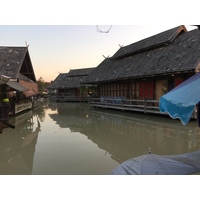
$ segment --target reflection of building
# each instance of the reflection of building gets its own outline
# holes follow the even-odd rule
[[[162,118],[158,119],[158,118],[152,116],[146,117],[140,114],[136,114],[129,116],[124,115],[124,116],[114,114],[108,112],[104,113],[95,111],[93,111],[93,116],[97,116],[99,119],[98,121],[99,133],[103,133],[108,130],[103,136],[107,139],[102,141],[101,137],[94,138],[92,131],[88,132],[82,132],[94,141],[99,147],[103,148],[107,147],[107,151],[112,154],[113,158],[118,161],[123,159],[125,160],[131,157],[140,156],[142,151],[142,155],[148,153],[148,148],[151,147],[153,153],[162,154],[176,154],[183,153],[189,151],[194,151],[199,149],[200,145],[200,136],[198,133],[198,127],[191,126],[187,127],[182,126],[182,124],[178,123],[169,123],[172,121],[170,119]],[[93,124],[94,128],[96,126]]]
[[[91,123],[91,119],[87,117],[88,115],[88,105],[84,103],[82,104],[77,105],[73,103],[69,103],[65,104],[57,104],[56,109],[57,107],[57,113],[51,114],[48,115],[62,128],[70,128],[71,132],[81,132],[84,127],[87,128],[89,123]],[[55,109],[52,102],[51,106]]]
[[[73,132],[78,132],[85,135],[100,148],[111,154],[113,159],[119,162],[124,161],[132,157],[141,156],[139,155],[148,153],[149,146],[151,148],[153,153],[162,154],[178,154],[190,151],[198,150],[200,146],[200,136],[198,133],[198,127],[188,125],[186,128],[179,123],[172,123],[171,119],[163,117],[159,117],[159,121],[156,116],[150,116],[148,117],[141,114],[128,115],[124,114],[122,115],[116,112],[99,112],[95,110],[90,110],[88,104],[78,104],[80,105],[72,104],[57,104],[57,113],[48,115],[62,128],[69,128]]]
[[[32,173],[34,153],[35,153],[35,147],[37,142],[37,138],[40,130],[40,128],[37,124],[35,127],[32,116],[32,109],[31,111],[23,113],[23,114],[20,113],[17,117],[13,116],[10,120],[11,123],[17,125],[11,132],[9,129],[4,129],[2,134],[0,134],[0,174],[15,175],[27,175]]]
[[[47,88],[50,94],[54,92],[56,95],[56,101],[60,102],[67,101],[87,101],[88,97],[88,95],[94,95],[95,93],[95,87],[94,87],[91,85],[82,85],[81,87],[80,83],[85,79],[85,77],[94,70],[94,68],[86,68],[82,69],[78,69],[70,70],[69,73],[63,73],[59,74],[56,78]]]
[[[2,104],[3,99],[8,99],[9,103],[9,110],[10,114],[14,114],[22,111],[28,109],[32,108],[33,104],[33,99],[32,97],[37,94],[38,94],[38,86],[36,82],[36,79],[31,61],[28,49],[28,47],[0,47],[0,74],[3,75],[10,77],[10,79],[7,83],[3,84],[0,85],[0,104]]]

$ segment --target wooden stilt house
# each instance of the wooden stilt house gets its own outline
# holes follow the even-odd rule
[[[158,106],[159,98],[164,94],[191,76],[195,74],[195,69],[198,65],[200,61],[200,31],[197,29],[190,31],[186,30],[185,26],[179,26],[163,32],[121,48],[111,57],[106,59],[101,63],[97,67],[92,73],[87,76],[83,82],[85,84],[98,84],[98,94],[99,100],[94,98],[90,105],[97,107],[112,108],[126,110],[132,110],[145,112],[160,113]]]
[[[36,82],[36,79],[32,64],[27,46],[25,47],[6,47],[2,46],[4,47],[0,47],[0,74],[7,76],[10,78],[8,82],[0,85],[0,109],[4,107],[4,100],[9,106],[9,114],[15,114],[25,110],[33,107],[33,99],[32,97],[38,95],[38,86]],[[4,112],[1,109],[1,119]]]
[[[71,70],[67,73],[63,73],[59,74],[56,78],[47,88],[47,89],[52,91],[53,89],[55,92],[55,99],[57,102],[78,101],[88,101],[88,98],[92,91],[93,94],[94,92],[92,85],[81,85],[81,83],[88,75],[90,73],[95,69],[93,68],[84,68],[82,69],[77,69]]]

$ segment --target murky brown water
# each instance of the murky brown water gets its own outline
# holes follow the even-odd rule
[[[3,130],[3,132],[0,136],[0,174],[22,174],[45,175],[77,175],[108,174],[122,162],[130,158],[142,155],[147,153],[150,146],[152,153],[164,155],[171,154],[177,154],[195,151],[200,149],[200,129],[198,128],[195,120],[190,121],[188,125],[183,126],[179,120],[174,120],[166,116],[154,115],[147,115],[140,113],[126,112],[107,110],[96,110],[90,109],[87,103],[49,103],[47,102],[40,105],[37,109],[26,112],[17,116],[11,117],[10,122],[16,126],[15,129],[8,128]]]

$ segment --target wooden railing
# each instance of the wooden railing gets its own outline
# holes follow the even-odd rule
[[[68,96],[62,95],[64,96],[55,96],[55,100],[58,102],[87,102],[88,101],[88,97],[76,96]]]
[[[111,97],[105,98],[107,97],[103,98],[102,97],[100,98],[91,98],[89,102],[90,106],[94,107],[109,108],[124,110],[137,111],[143,112],[146,113],[159,113],[160,115],[159,105],[159,101],[155,100],[146,100],[148,99],[140,100],[133,99],[117,98],[109,98]]]
[[[146,113],[151,113],[167,115],[167,113],[164,113],[160,112],[159,107],[159,101],[157,100],[141,99],[143,100],[136,99],[132,99],[118,98],[104,97],[100,97],[102,98],[92,98],[89,100],[89,104],[91,107],[98,108],[106,108],[122,110],[135,111]],[[195,118],[196,120],[196,108],[193,113],[192,118]]]

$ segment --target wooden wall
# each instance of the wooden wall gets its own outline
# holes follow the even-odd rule
[[[129,80],[121,82],[114,82],[106,83],[99,85],[99,96],[102,97],[124,97],[132,99],[150,99],[159,100],[161,96],[175,87],[184,81],[184,75],[180,75],[176,76],[172,76],[166,77],[164,78],[160,77],[156,79],[148,78],[150,79],[143,80],[137,79],[139,80]]]

